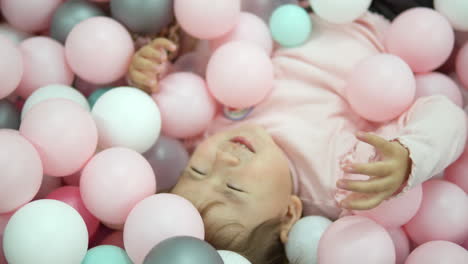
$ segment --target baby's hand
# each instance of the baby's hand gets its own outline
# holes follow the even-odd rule
[[[406,181],[409,176],[411,168],[411,160],[409,157],[409,151],[397,141],[390,142],[378,136],[366,133],[362,134],[358,134],[357,138],[362,141],[372,145],[381,153],[383,160],[374,163],[364,164],[353,164],[346,166],[343,170],[348,173],[357,174],[363,174],[372,177],[368,180],[362,181],[341,179],[337,183],[337,187],[346,190],[354,192],[341,202],[341,206],[348,209],[357,210],[367,210],[376,207],[382,202],[397,192]]]
[[[129,69],[129,79],[131,84],[149,93],[154,93],[158,91],[158,82],[168,71],[170,64],[169,60],[170,54],[176,52],[177,46],[169,40],[164,38],[157,38],[147,45],[141,48],[133,57],[131,65]]]

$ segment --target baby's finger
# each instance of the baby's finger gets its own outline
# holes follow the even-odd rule
[[[155,64],[151,61],[144,58],[140,58],[136,60],[135,60],[132,65],[136,70],[143,71],[149,71],[147,72],[155,71]]]
[[[381,153],[385,156],[389,156],[393,155],[393,146],[390,142],[383,138],[373,134],[367,133],[357,133],[357,138],[362,141],[367,143],[373,146]]]
[[[357,174],[361,174],[370,176],[383,177],[388,175],[392,173],[393,169],[393,166],[388,162],[384,161],[380,161],[378,162],[362,164],[351,164],[344,167],[343,170],[344,171],[348,173]]]
[[[142,48],[139,52],[142,57],[152,60],[154,60],[156,61],[161,59],[161,54],[160,50],[157,50],[150,46],[145,46],[147,47]]]
[[[134,69],[131,69],[129,73],[129,76],[133,84],[139,88],[144,89],[146,90],[148,86],[150,86],[155,82],[152,80],[146,75]]]
[[[369,195],[357,193],[353,193],[340,203],[343,208],[346,208],[352,210],[369,210],[374,208],[381,204],[384,200],[390,196],[388,193],[384,192],[373,195]]]
[[[157,38],[159,39],[155,39],[151,44],[152,47],[156,49],[163,48],[171,52],[175,52],[177,50],[177,46],[171,41],[165,38]]]
[[[393,179],[390,177],[383,177],[379,178],[373,178],[369,180],[362,181],[358,180],[352,180],[342,179],[337,182],[337,186],[338,188],[354,192],[363,193],[372,193],[385,192],[390,191],[393,187]]]

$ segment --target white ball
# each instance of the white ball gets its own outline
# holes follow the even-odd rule
[[[250,264],[252,263],[239,254],[231,251],[223,250],[219,250],[218,252],[222,259],[224,263],[225,264]]]
[[[435,0],[434,3],[435,9],[446,17],[450,22],[455,29],[462,31],[468,31],[468,0]]]
[[[305,217],[298,221],[292,228],[289,234],[288,241],[286,244],[286,252],[288,260],[292,263],[303,264],[317,264],[318,247],[320,239],[325,231],[333,222],[326,218],[321,216],[308,216],[310,217]]]
[[[55,99],[60,98],[67,99],[73,101],[77,103],[81,106],[88,111],[90,111],[90,107],[88,102],[86,98],[77,90],[71,87],[66,85],[55,84],[53,85],[49,85],[42,87],[31,94],[25,102],[22,111],[21,115],[21,119],[23,119],[28,111],[35,105],[39,103],[48,99]]]
[[[309,0],[311,6],[315,13],[320,17],[332,23],[339,24],[344,24],[352,22],[357,19],[365,13],[369,8],[373,0],[314,0]]]
[[[154,145],[160,134],[161,128],[161,115],[158,107],[151,97],[147,94],[135,88],[127,87],[120,87],[111,90],[102,95],[95,104],[92,110],[92,113],[98,129],[99,137],[99,148],[122,147],[129,148],[141,153],[145,152]]]

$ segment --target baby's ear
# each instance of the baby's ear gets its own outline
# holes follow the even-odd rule
[[[289,233],[294,224],[301,218],[303,209],[302,202],[299,197],[295,195],[291,195],[289,199],[290,199],[288,205],[287,211],[285,215],[283,217],[281,222],[280,233],[280,238],[283,244],[285,244],[288,240]]]

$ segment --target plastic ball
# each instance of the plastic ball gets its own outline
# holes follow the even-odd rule
[[[83,107],[86,111],[90,111],[89,105],[86,99],[80,92],[73,88],[69,86],[65,85],[48,85],[43,87],[42,87],[32,93],[25,102],[21,114],[21,119],[25,119],[24,118],[26,114],[31,108],[39,103],[49,99],[56,99],[60,98],[70,100],[78,104]]]
[[[0,129],[0,167],[2,172],[0,174],[0,214],[8,213],[31,201],[37,193],[41,184],[43,176],[43,169],[41,160],[39,154],[32,144],[25,138],[21,136],[18,132],[13,130]]]
[[[237,253],[231,251],[223,250],[218,250],[218,253],[221,257],[224,263],[225,264],[250,264],[252,263],[245,258]]]
[[[102,245],[112,245],[117,247],[124,248],[123,236],[123,232],[121,231],[116,231],[114,232],[113,232],[104,238],[100,243]]]
[[[95,121],[99,132],[99,147],[103,149],[113,147],[124,147],[132,149],[140,153],[144,153],[154,145],[161,131],[161,115],[158,107],[149,95],[137,89],[129,87],[119,87],[111,90],[102,95],[93,107],[92,112]]]
[[[14,44],[19,44],[24,40],[30,37],[31,37],[31,35],[27,33],[20,31],[10,26],[10,25],[6,23],[2,23],[1,25],[0,23],[0,35],[2,35],[6,37],[11,40]]]
[[[468,1],[462,0],[434,0],[434,5],[435,9],[446,17],[454,28],[461,31],[468,31]]]
[[[457,244],[446,241],[430,241],[416,248],[408,257],[405,264],[437,264],[442,263],[459,264],[463,264],[468,263],[468,252],[464,248]]]
[[[20,82],[23,75],[23,64],[22,55],[19,49],[15,45],[12,41],[10,41],[7,37],[0,35],[0,57],[2,58],[0,61],[0,79],[2,80],[0,86],[0,100],[10,95],[18,86]]]
[[[416,98],[435,95],[444,95],[454,103],[460,107],[463,107],[463,98],[460,89],[456,83],[449,77],[443,74],[436,72],[431,73],[416,75]]]
[[[92,17],[76,25],[70,33],[66,41],[65,47],[67,59],[71,67],[76,74],[83,79],[89,82],[97,84],[105,84],[113,82],[121,78],[126,74],[134,52],[134,43],[129,33],[123,26],[113,19],[105,17]]]
[[[65,203],[59,201],[46,199],[32,202],[19,209],[11,218],[5,230],[3,240],[3,246],[6,258],[9,263],[22,264],[27,264],[34,263],[39,264],[62,263],[73,263],[79,264],[85,257],[88,245],[88,235],[85,223],[77,211]]]
[[[2,13],[7,21],[15,28],[29,33],[38,32],[47,29],[50,23],[51,18],[55,11],[63,1],[61,0],[37,0],[33,1],[27,0],[2,0],[0,3],[1,5]]]
[[[449,181],[455,184],[461,188],[466,192],[464,193],[468,193],[468,177],[467,173],[468,169],[468,146],[467,144],[464,151],[457,161],[456,161],[446,168],[444,175],[445,180]]]
[[[343,24],[352,22],[360,17],[366,13],[371,5],[372,0],[355,0],[351,1],[335,0],[309,0],[311,6],[315,13],[320,17],[325,20],[332,23],[339,24]]]
[[[98,136],[96,126],[90,113],[81,106],[74,102],[66,99],[49,99],[38,104],[31,109],[22,121],[20,128],[21,134],[29,140],[36,148],[40,154],[44,169],[44,173],[49,176],[65,176],[70,175],[80,170],[92,156],[96,149]]]
[[[122,225],[132,209],[137,203],[156,192],[156,183],[154,173],[150,165],[141,154],[129,149],[123,148],[112,148],[103,151],[95,155],[88,163],[82,172],[80,182],[80,190],[83,201],[87,209],[95,216],[104,223],[114,225]]]
[[[107,245],[98,246],[93,248],[88,251],[84,259],[80,264],[132,264],[132,262],[125,251],[121,248],[115,246]]]
[[[271,16],[275,9],[282,5],[288,4],[292,4],[299,5],[298,0],[254,0],[256,1],[248,0],[241,0],[241,5],[242,9],[244,12],[248,12],[254,14],[258,16],[267,23],[268,23]]]
[[[261,102],[269,93],[273,87],[273,79],[274,75],[272,62],[263,50],[257,46],[248,42],[232,42],[224,45],[215,51],[208,65],[207,72],[207,80],[208,86],[212,94],[218,101],[227,106],[235,108],[247,108]]]
[[[274,40],[278,42],[281,45],[287,47],[295,47],[304,44],[309,38],[312,31],[312,21],[307,12],[302,8],[296,5],[284,5],[277,8],[272,15],[269,22],[270,30]]]
[[[202,39],[213,39],[222,36],[234,28],[239,18],[241,5],[239,0],[217,0],[215,6],[211,1],[201,0],[174,0],[175,15],[181,27],[187,32],[193,36]]]
[[[59,188],[63,186],[62,179],[63,178],[58,177],[48,176],[44,175],[42,181],[40,188],[33,200],[43,199],[52,192]]]
[[[389,229],[387,230],[392,239],[395,248],[396,260],[395,264],[404,264],[406,259],[410,253],[411,248],[410,247],[410,242],[408,237],[405,232],[402,228],[392,228],[394,229]]]
[[[419,73],[424,73],[432,71],[439,67],[449,58],[454,46],[454,32],[449,22],[442,15],[431,9],[427,8],[414,8],[400,14],[393,22],[386,33],[385,42],[385,46],[388,52],[400,57],[409,64],[413,71]]]
[[[93,108],[98,99],[104,94],[112,89],[113,88],[100,88],[91,93],[91,94],[88,98],[88,102],[90,107]]]
[[[462,243],[468,236],[468,197],[464,191],[453,183],[441,180],[431,180],[423,184],[423,200],[420,208],[416,215],[404,226],[409,236],[415,243],[420,244],[435,240],[441,240],[450,241],[456,243]]]
[[[2,99],[1,101],[0,99],[0,129],[11,129],[18,130],[20,125],[20,114],[17,109],[13,103],[6,99]]]
[[[466,89],[468,89],[468,40],[463,47],[460,50],[457,57],[456,62],[456,69],[457,75],[460,81],[465,88]]]
[[[378,54],[364,60],[358,64],[350,75],[348,82],[345,88],[346,96],[350,104],[354,111],[363,117],[371,121],[380,122],[388,121],[397,117],[407,109],[413,102],[416,90],[415,79],[411,70],[407,64],[401,59],[395,56],[387,54]]]

